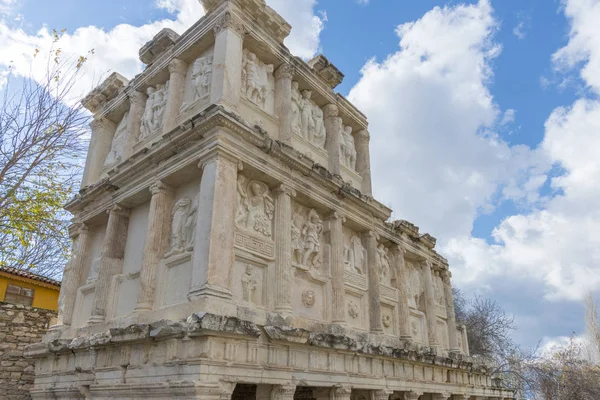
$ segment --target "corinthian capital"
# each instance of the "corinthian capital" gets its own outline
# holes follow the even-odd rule
[[[214,26],[214,31],[216,35],[225,30],[229,29],[241,35],[245,34],[246,30],[241,20],[230,12],[226,12],[221,16],[219,17]]]
[[[275,77],[277,80],[282,79],[292,79],[294,75],[295,69],[293,66],[287,63],[283,63],[275,72]]]

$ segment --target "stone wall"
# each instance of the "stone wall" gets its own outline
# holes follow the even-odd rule
[[[13,400],[30,399],[29,390],[33,386],[34,376],[34,360],[26,360],[23,356],[23,350],[30,344],[39,342],[46,331],[52,318],[56,318],[56,312],[42,309],[28,307],[0,302],[0,387],[1,393],[0,398],[7,400]]]

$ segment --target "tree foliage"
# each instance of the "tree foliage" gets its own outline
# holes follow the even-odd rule
[[[67,231],[68,220],[62,208],[67,200],[73,193],[79,176],[88,134],[88,117],[72,90],[88,57],[62,60],[59,44],[61,34],[54,32],[53,45],[46,62],[47,67],[44,76],[35,76],[31,73],[29,79],[21,79],[9,71],[0,109],[0,244],[0,266],[34,270],[34,272],[53,277],[59,276],[70,246]],[[35,58],[42,57],[36,49]]]

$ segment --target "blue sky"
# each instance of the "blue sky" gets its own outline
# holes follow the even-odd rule
[[[286,44],[296,54],[306,59],[321,51],[347,76],[338,89],[369,116],[372,145],[375,197],[395,209],[395,218],[407,219],[438,238],[438,250],[450,260],[455,283],[469,294],[478,293],[496,300],[515,316],[521,328],[516,337],[521,343],[535,345],[539,339],[553,340],[584,330],[581,298],[585,292],[600,290],[600,189],[596,188],[600,173],[596,154],[600,149],[600,34],[600,0],[372,0],[359,2],[355,0],[266,0],[295,27]],[[23,74],[29,69],[33,48],[47,48],[48,32],[42,28],[68,29],[62,45],[68,55],[78,55],[93,47],[96,53],[87,70],[90,78],[81,89],[86,91],[111,69],[132,77],[143,67],[137,58],[137,49],[163,27],[169,27],[181,33],[204,13],[196,0],[141,0],[90,2],[75,0],[0,0],[0,72],[12,63]]]

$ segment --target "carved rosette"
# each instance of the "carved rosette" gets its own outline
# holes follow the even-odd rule
[[[358,304],[354,301],[350,301],[348,304],[348,315],[353,319],[357,319],[360,315],[360,308]]]

